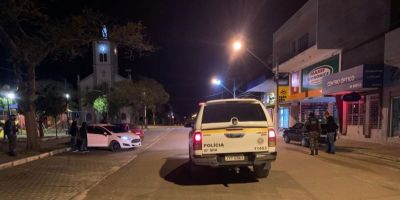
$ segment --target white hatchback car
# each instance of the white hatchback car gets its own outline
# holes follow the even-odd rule
[[[141,146],[141,140],[139,136],[133,133],[127,132],[124,128],[113,125],[107,124],[94,124],[92,125],[88,125],[87,130],[88,147],[107,147],[114,151],[118,151],[122,149],[125,149],[139,147]]]

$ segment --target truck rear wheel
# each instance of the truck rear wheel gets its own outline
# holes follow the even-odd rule
[[[255,165],[254,164],[253,169],[255,174],[257,178],[266,178],[269,174],[269,170],[270,172],[271,164],[269,163],[265,163],[267,164]]]

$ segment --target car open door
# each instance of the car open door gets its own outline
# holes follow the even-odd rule
[[[88,127],[88,146],[91,147],[108,147],[108,139],[109,135],[103,128],[96,126],[92,127]]]

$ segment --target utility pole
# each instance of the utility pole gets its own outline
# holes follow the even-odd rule
[[[276,70],[274,75],[275,79],[276,86],[275,109],[275,128],[276,133],[279,134],[279,66],[277,57],[275,55],[275,64]]]
[[[235,78],[233,81],[233,98],[236,99],[236,87]]]

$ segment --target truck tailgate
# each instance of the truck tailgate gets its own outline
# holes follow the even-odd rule
[[[234,130],[226,129],[220,129],[202,130],[203,137],[202,150],[202,154],[217,154],[234,153],[257,152],[264,152],[268,151],[268,128],[243,128]]]

